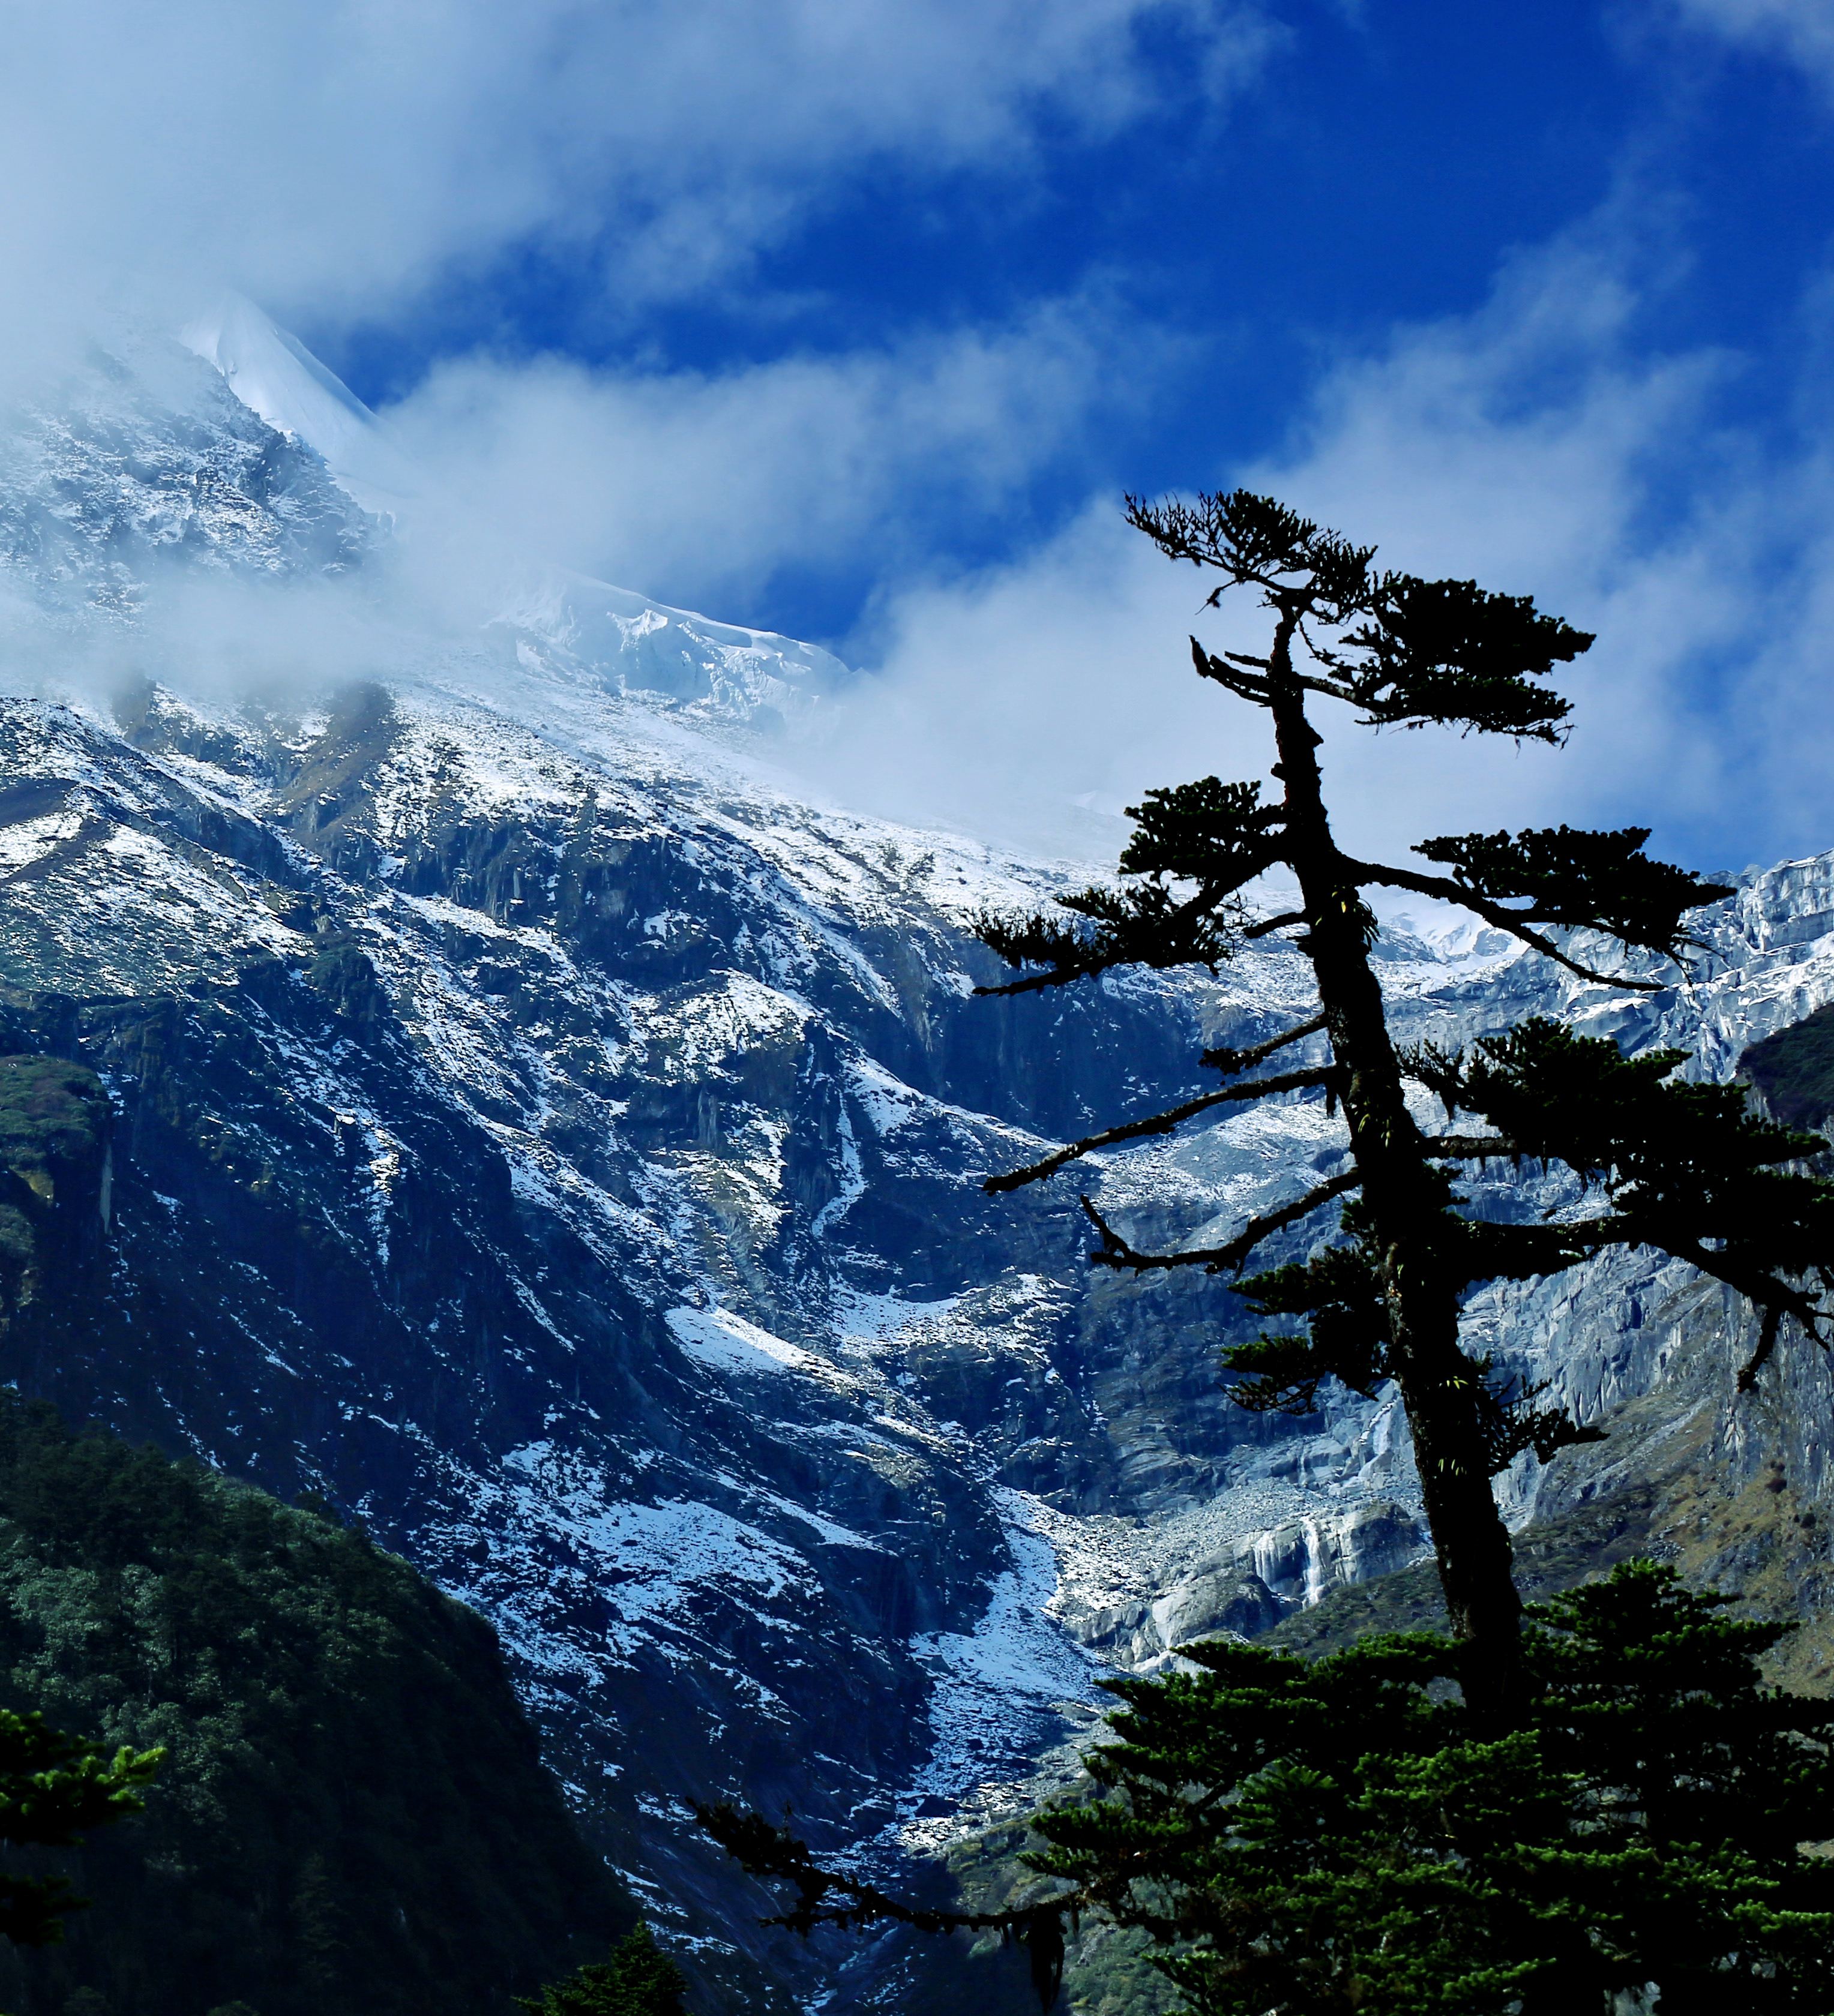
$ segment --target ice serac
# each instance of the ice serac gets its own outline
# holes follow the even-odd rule
[[[1198,1051],[1264,1035],[1303,1010],[1303,963],[1266,941],[1213,977],[1126,975],[1050,997],[973,999],[996,970],[968,927],[978,909],[1036,903],[1069,871],[805,801],[773,769],[761,723],[827,675],[819,653],[556,575],[472,637],[377,632],[362,671],[286,706],[211,704],[153,680],[75,707],[24,698],[0,707],[0,1057],[67,1060],[112,1107],[106,1254],[11,1310],[4,1371],[31,1391],[283,1491],[320,1490],[496,1622],[575,1805],[719,1993],[787,2003],[810,1990],[810,1956],[757,1927],[760,1904],[697,1833],[693,1804],[728,1795],[795,1814],[818,1839],[927,1847],[1018,1802],[1036,1759],[1087,1726],[1101,1672],[1158,1666],[1193,1633],[1256,1630],[1419,1554],[1419,1514],[1399,1409],[1339,1395],[1303,1422],[1241,1414],[1219,1388],[1216,1347],[1250,1327],[1223,1282],[1091,1276],[1072,1189],[987,1197],[979,1179],[1092,1125],[1194,1091]],[[40,412],[6,451],[0,563],[59,621],[132,625],[145,578],[175,553],[201,578],[369,579],[387,542],[297,429],[277,432],[187,352],[90,376],[79,410]],[[1539,1008],[1638,1046],[1675,1042],[1724,1077],[1749,1043],[1834,999],[1834,858],[1749,877],[1706,920],[1713,970],[1698,986],[1635,998],[1569,981],[1483,936],[1389,933],[1382,972],[1405,1033],[1462,1042]],[[1500,1358],[1591,1409],[1668,1408],[1756,1451],[1763,1424],[1727,1413],[1739,1320],[1682,1276],[1627,1256],[1591,1279],[1486,1291],[1471,1317]],[[1086,1165],[1079,1179],[1135,1237],[1203,1240],[1333,1167],[1344,1137],[1321,1102],[1295,1098]],[[1585,1452],[1504,1480],[1520,1518],[1617,1488]],[[868,1949],[829,2006],[944,2007]],[[1488,1207],[1520,1215],[1571,1206],[1556,1183],[1490,1179]]]

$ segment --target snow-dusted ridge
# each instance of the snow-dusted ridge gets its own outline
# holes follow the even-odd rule
[[[818,1836],[928,1845],[1015,1801],[1031,1759],[1084,1728],[1104,1664],[1151,1670],[1182,1638],[1285,1609],[1420,1547],[1404,1427],[1393,1406],[1340,1399],[1304,1424],[1243,1417],[1216,1389],[1215,1348],[1244,1320],[1223,1283],[1092,1279],[1068,1182],[992,1200],[982,1175],[1192,1086],[1200,1048],[1265,1034],[1303,1006],[1307,974],[1290,950],[1264,942],[1212,979],[1127,974],[1061,997],[978,1002],[991,965],[965,927],[974,910],[1035,904],[1073,870],[803,800],[774,761],[769,730],[836,675],[821,653],[558,575],[539,578],[477,635],[428,637],[292,710],[142,684],[105,703],[0,704],[0,982],[6,1049],[57,1048],[102,1070],[118,1104],[112,1276],[94,1316],[95,1349],[23,1366],[27,1384],[283,1489],[319,1488],[495,1621],[573,1797],[666,1923],[796,1975],[684,1816],[697,1798],[787,1799]],[[55,621],[132,627],[144,576],[170,563],[236,578],[362,571],[387,534],[343,478],[371,423],[287,338],[236,311],[170,365],[24,427],[0,473],[0,560]],[[1540,1008],[1640,1046],[1675,1042],[1723,1078],[1748,1042],[1834,998],[1834,855],[1747,876],[1707,921],[1713,958],[1701,983],[1645,997],[1582,985],[1482,933],[1396,927],[1385,939],[1384,981],[1407,1033],[1461,1041]],[[1086,1164],[1076,1179],[1143,1237],[1195,1240],[1299,1188],[1342,1143],[1321,1103],[1295,1099]],[[1501,1356],[1593,1406],[1632,1396],[1663,1376],[1675,1283],[1628,1257],[1590,1285],[1494,1291],[1473,1306]],[[1506,1486],[1526,1517],[1545,1481],[1526,1460]],[[1512,1208],[1558,1206],[1547,1186],[1515,1189]]]

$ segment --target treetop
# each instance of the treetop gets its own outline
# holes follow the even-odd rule
[[[1432,580],[1373,568],[1375,547],[1359,547],[1272,499],[1240,490],[1156,503],[1129,496],[1126,517],[1172,558],[1218,570],[1226,577],[1205,599],[1214,608],[1231,587],[1254,586],[1281,620],[1276,658],[1208,651],[1192,640],[1198,671],[1257,704],[1270,704],[1277,657],[1288,654],[1281,670],[1304,688],[1357,707],[1364,725],[1419,727],[1432,724],[1553,743],[1564,740],[1570,702],[1533,682],[1590,649],[1594,637],[1536,609],[1532,598],[1490,592],[1468,580]],[[1291,641],[1296,634],[1318,669],[1295,671],[1290,663]]]

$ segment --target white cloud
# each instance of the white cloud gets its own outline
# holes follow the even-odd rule
[[[444,530],[470,546],[550,560],[686,605],[742,617],[769,575],[784,568],[895,576],[944,535],[953,538],[1005,509],[1041,467],[1080,454],[1095,419],[1127,405],[1169,348],[1095,297],[1043,304],[1011,326],[916,335],[879,350],[785,359],[713,373],[598,370],[557,357],[525,364],[474,356],[441,364],[387,419],[451,513]]]
[[[1825,0],[1676,0],[1682,16],[1696,25],[1711,29],[1730,38],[1789,58],[1825,85],[1834,88],[1834,14]]]
[[[1834,693],[1822,639],[1834,610],[1834,491],[1828,463],[1810,448],[1785,464],[1760,464],[1715,433],[1713,399],[1731,361],[1709,354],[1650,358],[1626,327],[1634,302],[1609,250],[1571,242],[1511,268],[1479,314],[1401,333],[1379,355],[1346,361],[1324,382],[1306,428],[1286,452],[1256,469],[1194,471],[1192,488],[1247,481],[1380,546],[1388,564],[1526,593],[1599,636],[1566,679],[1577,708],[1573,743],[1561,753],[1432,733],[1374,734],[1329,720],[1324,759],[1346,844],[1395,854],[1429,833],[1555,821],[1654,825],[1657,844],[1695,859],[1805,849],[1834,841],[1825,780],[1834,762]],[[1191,675],[1184,634],[1252,635],[1252,611],[1200,621],[1201,578],[1163,562],[1103,499],[1069,534],[1012,567],[897,593],[883,614],[876,675],[841,734],[829,776],[907,814],[928,804],[971,823],[1066,841],[1065,800],[1115,809],[1147,786],[1202,775],[1259,776],[1270,755],[1260,721]]]
[[[483,0],[81,0],[67,7],[0,0],[0,170],[9,195],[0,221],[0,268],[17,310],[74,277],[163,283],[181,311],[204,289],[239,285],[283,315],[384,314],[444,269],[484,264],[512,245],[613,246],[611,283],[678,291],[723,269],[870,161],[923,171],[1023,164],[1043,120],[1088,135],[1114,132],[1145,110],[1152,95],[1141,30],[1176,30],[1202,58],[1191,68],[1222,91],[1254,67],[1269,34],[1245,0],[525,0],[513,8]]]

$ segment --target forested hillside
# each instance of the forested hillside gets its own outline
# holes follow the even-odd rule
[[[145,1813],[61,1860],[93,1906],[72,1921],[67,1943],[36,1953],[0,1950],[0,2005],[18,2016],[199,2016],[236,2003],[264,2016],[506,2016],[512,1992],[528,1992],[629,1925],[631,1913],[578,1838],[514,1697],[494,1635],[485,1622],[335,1520],[95,1431],[73,1434],[49,1408],[0,1393],[0,1703],[42,1710],[67,1730],[168,1753]]]

